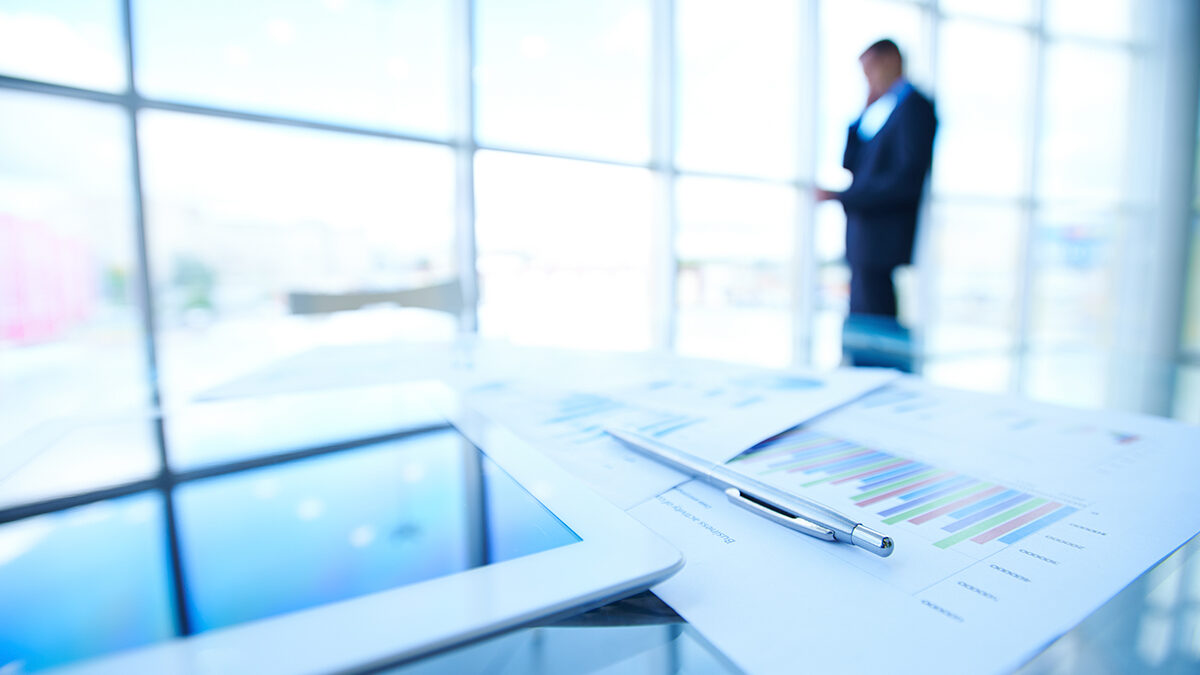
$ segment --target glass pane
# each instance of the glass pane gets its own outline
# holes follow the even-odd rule
[[[847,128],[861,113],[867,97],[867,85],[858,59],[864,49],[877,40],[886,37],[895,40],[904,55],[908,76],[920,86],[929,82],[927,46],[922,38],[922,9],[914,5],[880,0],[841,0],[819,4],[820,14],[818,165],[817,182],[832,189],[841,189],[849,184],[849,174],[841,168]]]
[[[1200,424],[1200,367],[1188,366],[1178,368],[1177,375],[1174,409],[1174,418],[1193,424]]]
[[[268,396],[238,396],[198,402],[171,410],[162,418],[171,468],[180,471],[325,446],[355,442],[411,429],[443,426],[446,420],[428,407],[430,393],[427,388],[402,383],[360,387],[340,387],[307,391],[299,390]],[[393,342],[384,350],[368,349],[377,364],[397,349]],[[343,372],[348,368],[344,362],[331,367]],[[312,371],[297,365],[296,372]]]
[[[819,310],[814,315],[811,354],[812,366],[821,369],[829,369],[841,365],[843,360],[842,345],[842,331],[845,318],[845,310],[839,311]]]
[[[403,3],[330,0],[303,3],[279,0],[246,3],[233,0],[174,0],[166,2],[135,0],[134,9],[138,88],[146,96],[445,137],[451,133],[451,2],[447,0],[409,0]]]
[[[0,502],[122,482],[154,471],[156,448],[143,424],[108,426],[111,417],[144,415],[149,402],[141,319],[135,296],[139,277],[131,203],[128,122],[122,111],[107,106],[12,92],[0,92],[0,170],[0,478]],[[120,446],[122,451],[106,458],[85,456],[96,434],[106,437],[106,447]]]
[[[922,331],[928,356],[936,358],[1007,349],[1013,347],[1018,317],[1018,289],[1020,284],[1022,215],[1018,209],[1010,207],[981,206],[940,202],[932,208],[923,242],[921,269],[929,289],[929,296],[923,299],[930,303],[923,313],[926,322]]]
[[[1084,212],[1046,212],[1039,215],[1033,235],[1031,317],[1031,339],[1035,345],[1058,345],[1095,346],[1107,344],[1113,321],[1115,289],[1116,225],[1108,215]]]
[[[1031,141],[1029,128],[1031,100],[1033,43],[1027,32],[964,21],[948,20],[941,24],[938,67],[939,80],[937,158],[933,168],[933,185],[938,194],[951,193],[997,196],[1019,196],[1027,190],[1027,166]]]
[[[476,159],[477,241],[480,293],[479,322],[481,334],[527,344],[616,349],[645,349],[651,347],[653,211],[652,175],[647,171],[585,162],[481,151]]]
[[[1200,355],[1200,217],[1193,219],[1190,259],[1188,266],[1187,286],[1185,290],[1185,302],[1183,347],[1185,351]]]
[[[952,15],[964,15],[1013,22],[1028,22],[1033,20],[1034,0],[1006,0],[1000,3],[993,0],[938,0],[938,7],[942,12]]]
[[[189,609],[195,629],[201,632],[411,584],[573,543],[581,539],[508,475],[454,430],[440,431],[262,469],[185,483],[175,490],[183,562],[187,575]]]
[[[92,89],[118,91],[126,89],[125,54],[120,31],[121,19],[118,0],[6,0],[0,8],[0,73],[18,77]]]
[[[1133,3],[1129,0],[1047,0],[1045,22],[1048,29],[1053,32],[1085,37],[1124,40],[1132,38],[1134,33],[1133,20]]]
[[[608,0],[604,2],[566,3],[553,0],[533,0],[517,3],[500,0],[479,0],[476,4],[477,65],[475,69],[477,104],[477,134],[482,144],[524,148],[645,163],[650,157],[650,12],[647,0]]]
[[[677,293],[678,313],[676,349],[680,354],[777,366],[787,365],[791,357],[792,325],[791,265],[795,225],[796,192],[793,188],[730,180],[684,177],[677,182],[678,228],[676,244],[678,263]]]
[[[1195,150],[1195,161],[1194,178],[1195,182],[1193,188],[1193,209],[1200,213],[1200,115],[1198,115],[1197,124],[1197,144]]]
[[[161,462],[157,451],[156,420],[149,414],[130,414],[99,418],[85,412],[66,419],[55,419],[37,426],[0,447],[0,463],[5,475],[0,476],[0,508],[9,507],[125,484],[157,475]]]
[[[845,256],[845,233],[846,227],[844,211],[839,203],[831,201],[816,204],[815,225],[815,248],[817,260],[822,263],[843,261]]]
[[[1052,44],[1047,49],[1044,99],[1042,145],[1039,149],[1039,186],[1042,196],[1048,199],[1111,203],[1122,199],[1126,165],[1131,56],[1120,51],[1064,44]]]
[[[799,86],[799,4],[783,0],[745,4],[732,13],[727,3],[716,0],[697,0],[677,3],[679,96],[677,166],[686,170],[791,178],[796,174]]]
[[[849,297],[849,270],[844,261],[845,249],[845,215],[840,204],[833,202],[823,202],[816,205],[814,227],[814,245],[817,264],[815,305],[817,309],[812,330],[812,364],[818,367],[834,367],[840,363],[842,347],[841,336],[842,323],[848,311]]]
[[[22,520],[0,526],[0,596],[5,600],[0,616],[0,661],[4,673],[25,673],[169,639],[175,635],[175,620],[161,497],[151,492]]]
[[[285,316],[302,310],[288,301],[292,294],[312,291],[337,295],[422,287],[454,277],[453,151],[440,146],[325,133],[169,113],[148,113],[141,119],[147,211],[165,394],[180,397],[319,342],[376,341],[409,334],[420,327],[404,322],[404,310],[373,307],[352,313]]]

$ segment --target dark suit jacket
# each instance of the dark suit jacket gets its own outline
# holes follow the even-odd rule
[[[846,256],[851,268],[890,268],[912,262],[918,212],[925,180],[931,166],[933,143],[937,122],[932,102],[913,88],[897,105],[884,125],[871,140],[863,141],[858,137],[858,121],[849,128],[843,164],[853,175],[852,185],[839,196],[847,215]]]

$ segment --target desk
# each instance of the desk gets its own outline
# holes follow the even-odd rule
[[[370,408],[356,408],[363,416],[339,420],[340,426],[304,431],[275,427],[279,444],[270,440],[271,425],[240,429],[240,434],[255,441],[225,455],[238,444],[194,435],[199,429],[234,428],[238,425],[187,422],[189,416],[211,414],[227,403],[301,388],[341,396],[346,385],[370,386],[406,378],[422,379],[437,375],[454,377],[470,370],[493,368],[519,370],[540,362],[538,377],[548,381],[579,378],[620,380],[621,372],[676,358],[664,355],[581,355],[549,350],[516,350],[478,343],[448,345],[389,345],[319,350],[296,357],[210,392],[221,400],[164,412],[169,454],[195,469],[216,463],[244,462],[246,468],[279,459],[275,452],[285,447],[302,457],[307,450],[296,444],[307,437],[313,452],[338,441],[338,435],[383,433]],[[692,628],[651,596],[641,596],[550,625],[528,628],[401,667],[396,672],[664,672],[714,673],[737,672],[736,667]],[[1025,666],[1023,673],[1063,673],[1196,672],[1200,663],[1200,545],[1195,539],[1141,577]],[[149,573],[132,566],[141,578],[159,582],[158,590],[137,584],[122,590],[131,598],[142,594],[160,633],[171,623],[164,571]],[[138,506],[116,521],[125,530],[158,531],[155,510]],[[150,476],[126,482],[122,500],[159,489]],[[8,543],[27,541],[30,520],[4,526],[6,534],[20,528],[25,534],[4,539]],[[136,549],[138,538],[108,536],[107,542],[123,542],[124,551]],[[85,578],[76,589],[81,593],[96,593]],[[404,426],[420,425],[422,419],[403,420]],[[102,509],[109,499],[94,503]]]

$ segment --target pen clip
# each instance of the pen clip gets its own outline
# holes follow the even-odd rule
[[[793,514],[788,513],[762,502],[731,487],[725,490],[725,494],[732,503],[779,524],[817,538],[828,541],[835,541],[835,534],[833,530]]]

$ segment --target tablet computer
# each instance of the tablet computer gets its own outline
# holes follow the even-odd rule
[[[176,553],[174,571],[146,582],[167,582],[182,591],[165,620],[185,635],[113,653],[52,664],[26,663],[32,671],[45,664],[83,673],[176,673],[219,672],[294,673],[372,671],[555,616],[566,616],[643,590],[682,567],[681,555],[646,528],[598,496],[501,425],[463,406],[450,388],[426,383],[416,388],[445,422],[439,426],[423,425],[410,434],[341,447],[336,452],[178,482],[167,497]],[[22,631],[73,621],[66,601],[14,614],[0,628],[9,648]],[[130,610],[112,597],[113,606],[84,611],[98,633],[111,632]],[[118,579],[94,578],[95,594],[122,583]],[[118,507],[133,513],[133,503]]]

